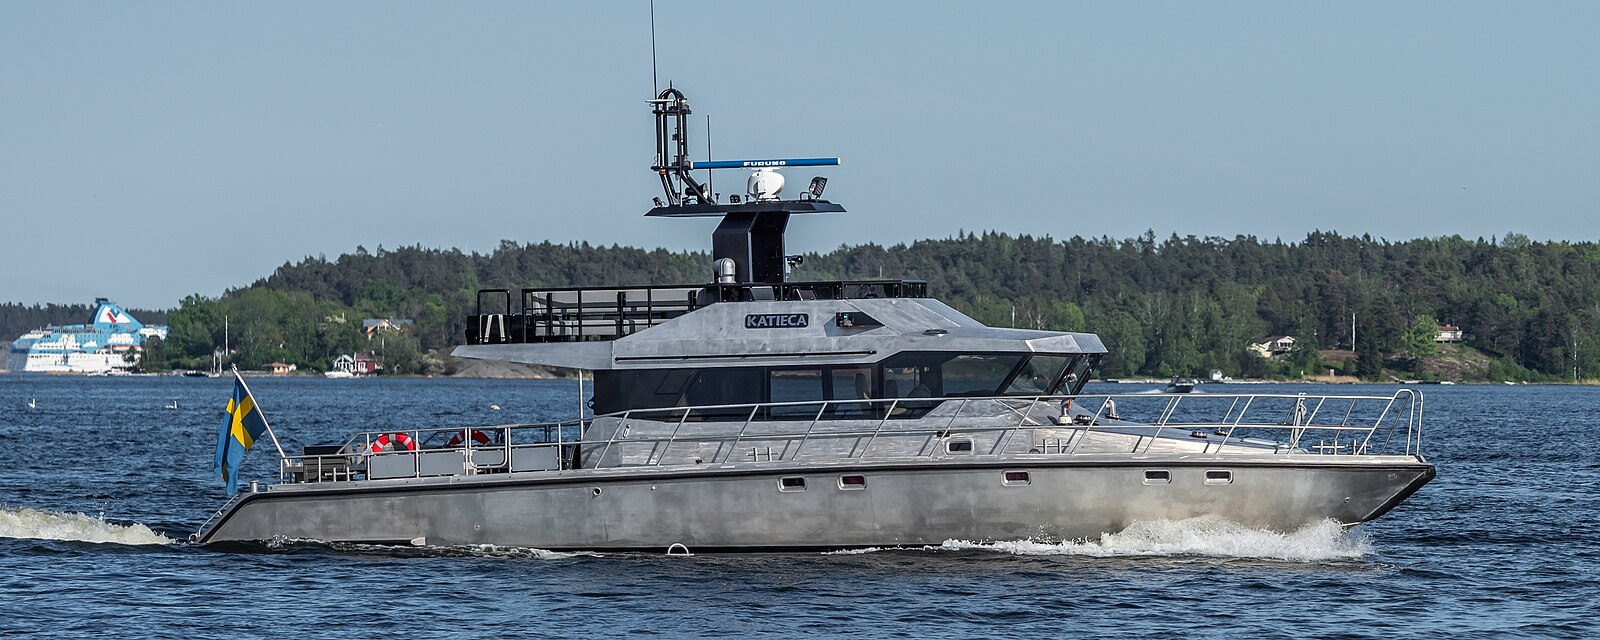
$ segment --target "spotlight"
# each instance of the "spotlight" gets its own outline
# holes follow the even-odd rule
[[[664,204],[660,197],[653,197],[652,199],[655,207],[660,207],[664,206]]]
[[[819,176],[812,178],[807,190],[814,199],[820,199],[825,189],[827,182],[827,178]]]

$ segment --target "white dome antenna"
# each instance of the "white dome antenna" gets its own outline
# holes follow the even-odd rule
[[[757,201],[779,201],[779,194],[784,185],[784,177],[773,168],[765,167],[756,169],[749,178],[747,184],[747,192],[751,199]]]

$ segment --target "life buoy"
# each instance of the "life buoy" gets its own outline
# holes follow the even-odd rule
[[[397,450],[416,451],[418,447],[416,441],[409,435],[405,433],[381,434],[371,445],[370,451],[374,453],[380,453]]]
[[[473,443],[476,446],[483,446],[491,444],[492,440],[489,434],[484,431],[476,429],[468,429],[454,432],[446,444],[447,447],[453,447],[461,445],[464,440],[464,434],[469,433]]]

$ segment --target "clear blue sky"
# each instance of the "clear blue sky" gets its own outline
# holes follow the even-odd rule
[[[790,248],[825,251],[843,244],[903,242],[983,229],[1052,236],[1251,235],[1295,241],[1316,228],[1399,239],[1459,234],[1472,239],[1516,231],[1538,239],[1596,240],[1600,234],[1600,3],[964,2],[682,2],[659,0],[660,75],[689,94],[697,139],[709,114],[718,158],[839,155],[827,193],[852,213],[796,219]],[[648,2],[0,2],[0,301],[85,302],[102,294],[141,307],[168,307],[190,292],[214,296],[305,256],[413,244],[487,251],[504,239],[706,249],[712,222],[643,219],[658,186],[652,174]],[[720,171],[717,190],[728,193],[743,176]],[[803,185],[813,172],[790,171],[791,186]]]

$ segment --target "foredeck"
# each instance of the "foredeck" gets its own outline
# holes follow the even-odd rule
[[[927,282],[915,280],[840,280],[836,281],[583,288],[525,288],[516,293],[510,289],[483,289],[478,292],[476,312],[469,316],[465,333],[466,345],[568,342],[618,339],[671,320],[705,306],[722,302],[828,300],[880,298],[918,298],[927,296]],[[520,293],[514,305],[513,294]]]

